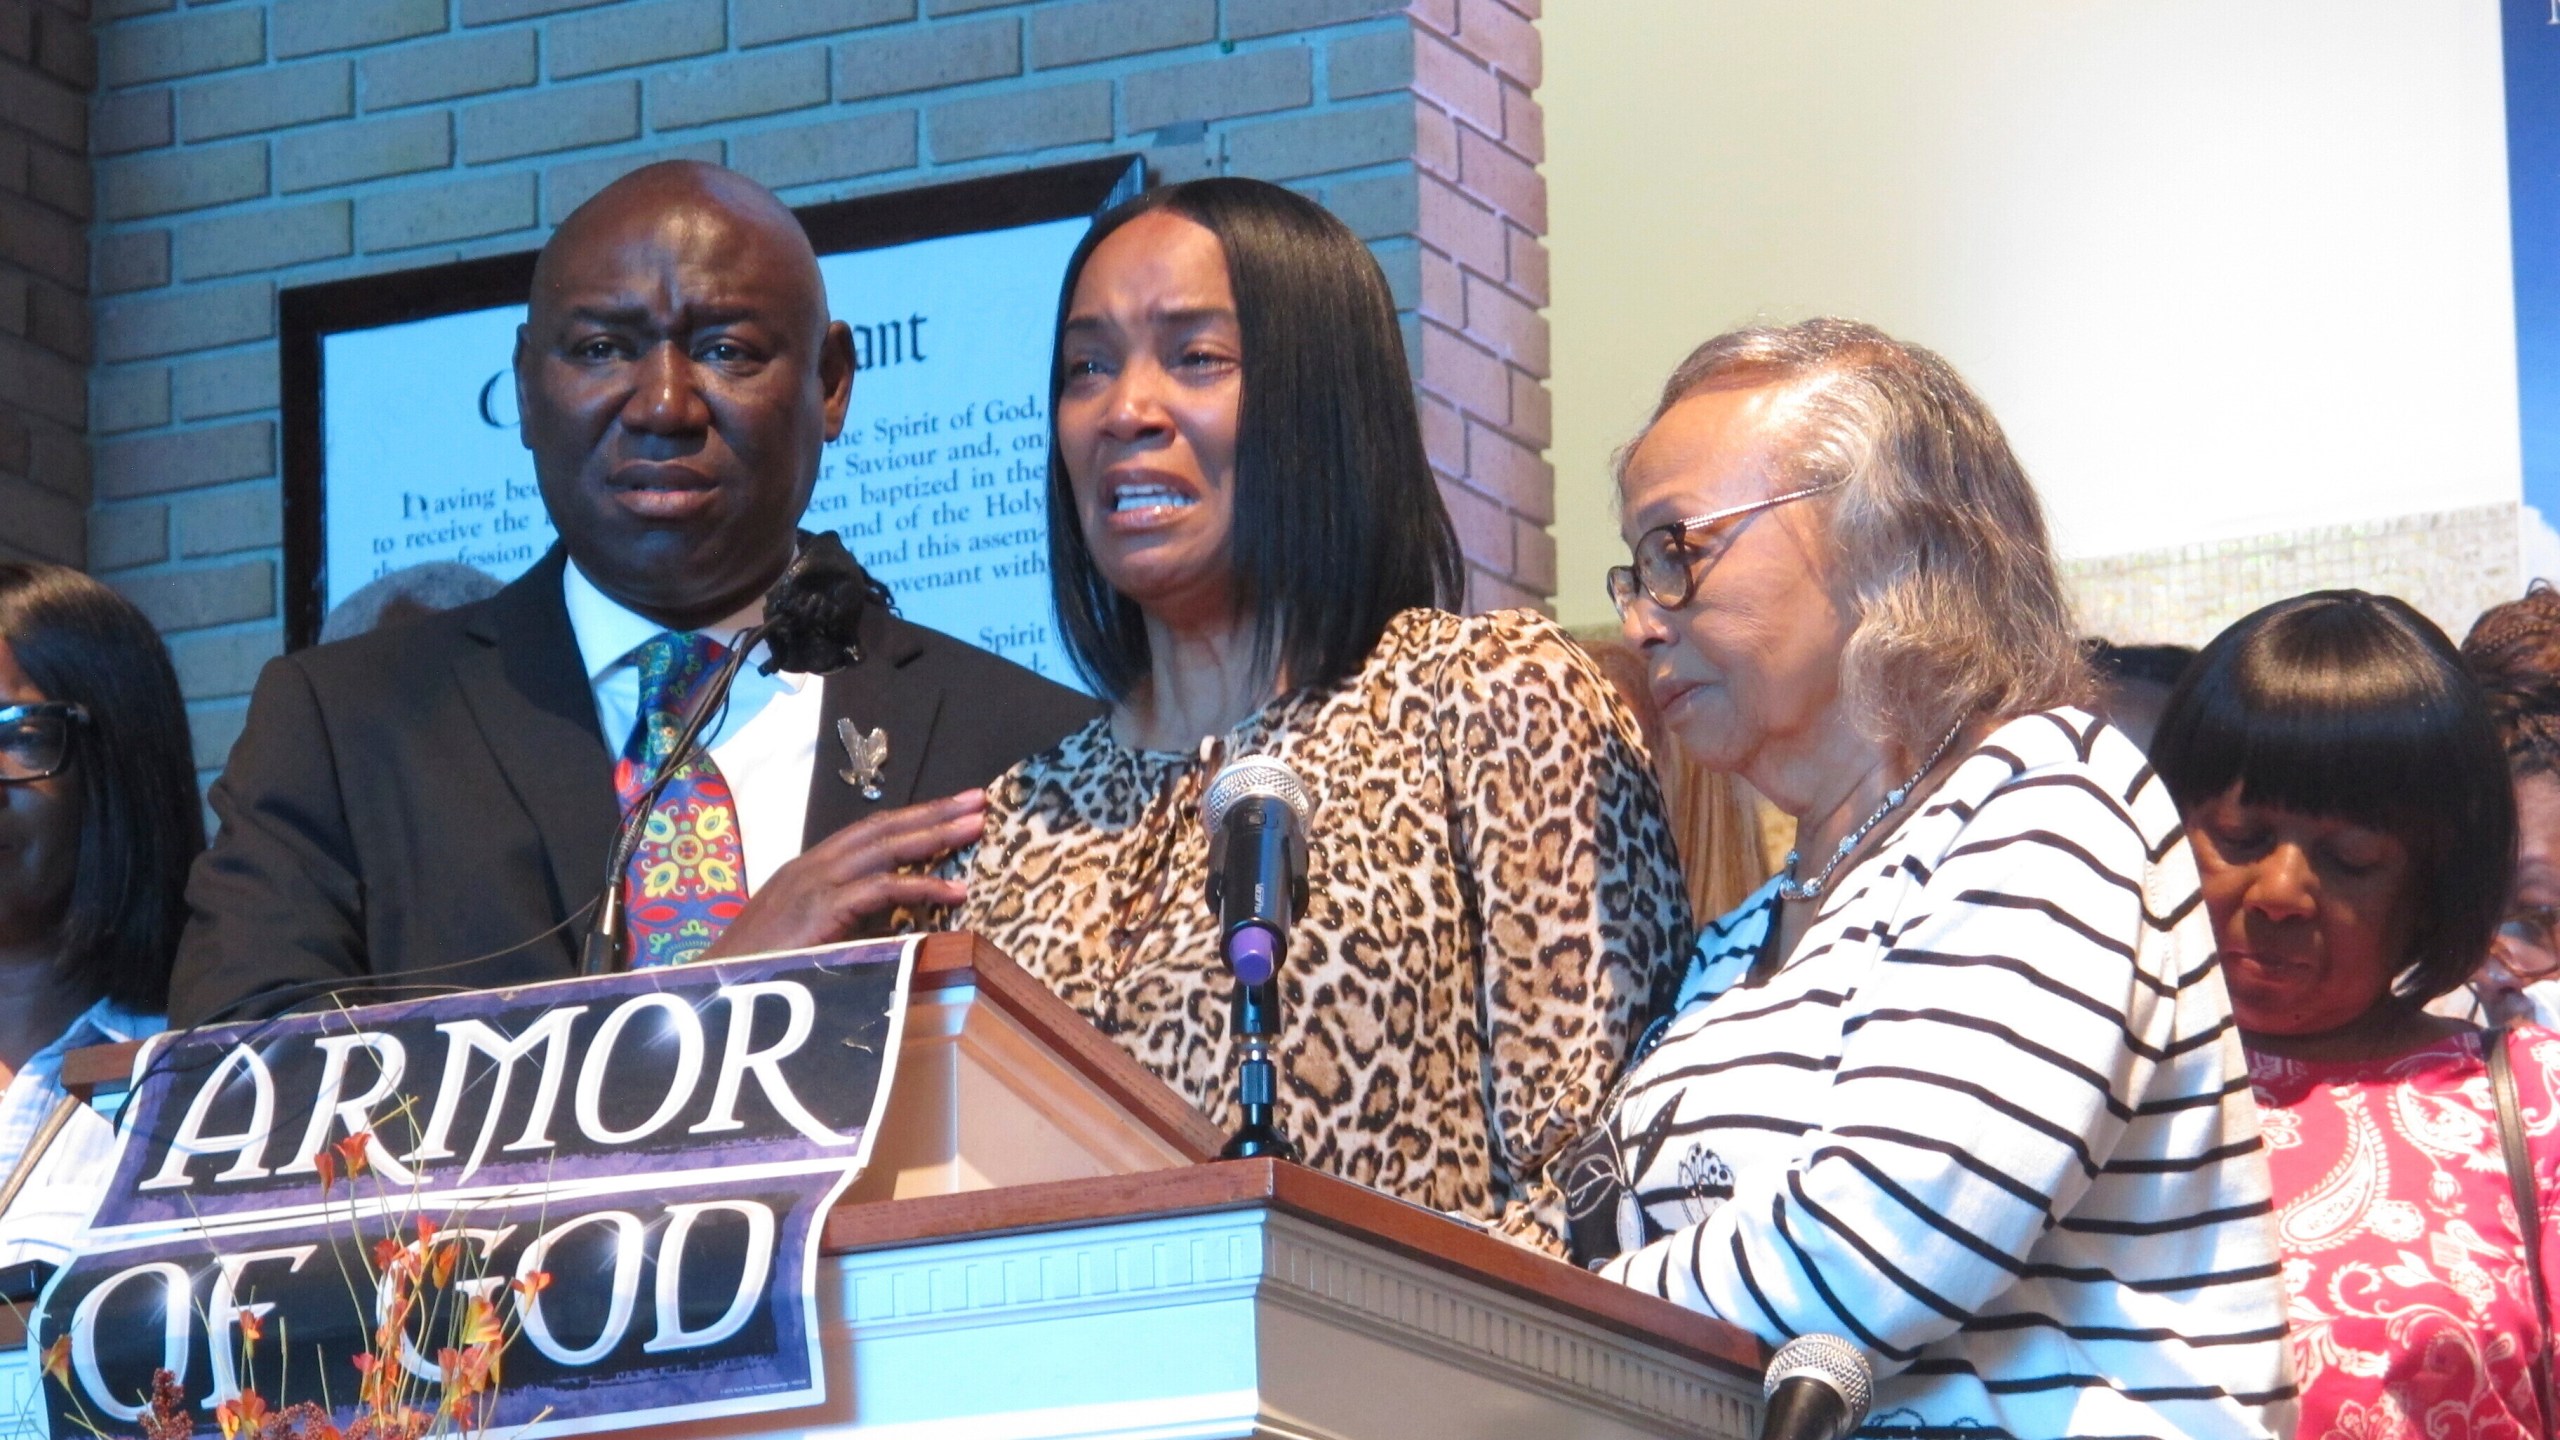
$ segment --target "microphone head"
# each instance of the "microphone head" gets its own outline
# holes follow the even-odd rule
[[[767,661],[760,667],[767,675],[777,670],[824,675],[860,659],[857,640],[861,618],[868,605],[887,602],[887,591],[846,549],[834,531],[803,532],[795,557],[768,592],[765,602]]]
[[[1843,1337],[1823,1333],[1806,1333],[1784,1343],[1775,1350],[1764,1378],[1764,1398],[1774,1394],[1783,1381],[1805,1377],[1827,1384],[1841,1396],[1849,1415],[1841,1433],[1855,1429],[1867,1413],[1873,1397],[1873,1371],[1864,1351]]]
[[[1246,756],[1228,763],[1208,783],[1200,806],[1205,825],[1214,835],[1234,806],[1248,799],[1267,798],[1280,800],[1292,813],[1303,835],[1314,807],[1308,787],[1289,766],[1270,756]]]

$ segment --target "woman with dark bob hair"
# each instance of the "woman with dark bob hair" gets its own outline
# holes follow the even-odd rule
[[[960,925],[988,936],[1224,1126],[1236,1118],[1237,1053],[1199,808],[1208,778],[1240,756],[1276,757],[1312,790],[1308,899],[1281,970],[1278,1126],[1314,1166],[1555,1249],[1559,1217],[1514,1206],[1560,1144],[1594,1114],[1653,1003],[1665,997],[1688,933],[1681,879],[1642,741],[1608,683],[1550,620],[1522,610],[1460,618],[1461,555],[1426,457],[1392,298],[1367,248],[1323,208],[1277,185],[1224,177],[1154,190],[1101,217],[1068,264],[1053,377],[1050,524],[1053,589],[1067,645],[1110,711],[993,783]]]
[[[204,839],[187,719],[170,659],[150,622],[118,594],[77,571],[50,565],[0,562],[0,1068],[8,1075],[0,1109],[0,1265],[64,1262],[86,1218],[113,1147],[109,1123],[69,1098],[58,1082],[61,1057],[69,1049],[130,1039],[160,1030],[170,968],[185,915],[183,880]]]
[[[2560,1243],[2559,1037],[2533,1026],[2494,1032],[2426,1011],[2480,968],[2504,916],[2518,829],[2508,766],[2488,705],[2445,634],[2399,599],[2333,590],[2275,603],[2238,622],[2208,645],[2167,702],[2152,756],[2185,814],[2271,1154],[2305,1439],[2409,1434],[2548,1436],[2550,1325],[2535,1255]]]

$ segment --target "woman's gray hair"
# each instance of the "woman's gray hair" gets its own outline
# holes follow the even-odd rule
[[[1844,694],[1871,735],[1922,756],[1957,722],[1975,713],[2004,717],[2090,700],[2091,687],[2034,489],[1989,409],[1940,356],[1859,322],[1819,317],[1793,325],[1747,327],[1718,336],[1695,349],[1670,376],[1648,425],[1615,458],[1622,489],[1627,459],[1666,412],[1700,390],[1793,386],[1772,445],[1774,492],[1843,481],[1840,489],[1819,499],[1857,610],[1842,661]]]

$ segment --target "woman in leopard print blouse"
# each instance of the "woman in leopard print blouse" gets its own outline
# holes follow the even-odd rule
[[[1279,1123],[1310,1164],[1557,1251],[1561,1218],[1518,1203],[1565,1141],[1593,1119],[1646,1019],[1668,996],[1690,938],[1683,885],[1637,727],[1605,680],[1552,622],[1525,610],[1462,618],[1441,608],[1463,584],[1456,541],[1425,456],[1392,303],[1374,260],[1342,223],[1289,190],[1220,178],[1157,190],[1103,217],[1070,262],[1054,380],[1050,510],[1053,583],[1068,644],[1111,711],[989,787],[984,840],[948,866],[970,886],[954,925],[978,931],[1047,983],[1224,1127],[1235,1122],[1229,997],[1197,808],[1207,778],[1233,757],[1267,753],[1311,783],[1310,898],[1284,964]]]

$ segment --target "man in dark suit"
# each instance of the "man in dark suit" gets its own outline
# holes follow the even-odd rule
[[[571,975],[624,803],[650,773],[651,716],[666,730],[669,654],[699,656],[761,615],[762,598],[789,562],[822,452],[845,418],[855,368],[847,326],[830,320],[813,253],[794,216],[763,188],[720,168],[676,161],[626,175],[567,219],[542,253],[515,363],[524,434],[560,544],[490,600],[272,661],[260,678],[245,729],[210,797],[222,830],[189,881],[193,914],[171,982],[172,1023],[269,1012],[325,994],[353,1001]],[[1085,697],[872,605],[861,615],[857,662],[821,678],[746,671],[678,822],[715,810],[702,835],[730,847],[716,916],[714,954],[822,943],[874,924],[894,907],[956,904],[962,887],[921,873],[923,863],[977,838],[984,782],[1097,713]],[[854,738],[878,730],[888,746],[876,765]]]

